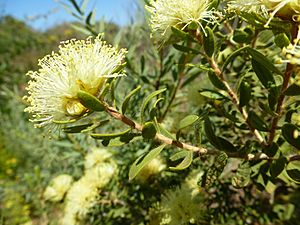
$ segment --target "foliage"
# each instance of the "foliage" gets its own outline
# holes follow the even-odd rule
[[[29,29],[26,25],[10,17],[2,18],[2,24],[0,48],[3,61],[1,77],[3,103],[1,110],[0,175],[1,179],[0,200],[1,219],[3,224],[21,224],[29,221],[35,224],[202,224],[299,224],[300,169],[299,142],[299,27],[299,3],[289,1],[282,7],[278,2],[256,0],[257,5],[236,1],[221,1],[191,0],[194,4],[203,4],[198,8],[191,8],[177,0],[161,0],[140,2],[142,8],[146,5],[149,28],[144,20],[138,21],[131,26],[123,27],[97,20],[95,10],[87,11],[88,1],[69,0],[60,4],[79,21],[70,25],[82,35],[63,26],[51,29],[42,34]],[[74,82],[81,89],[72,96],[68,96],[68,101],[74,101],[85,113],[70,115],[66,104],[60,108],[72,120],[64,121],[48,120],[57,131],[48,132],[49,127],[34,129],[23,112],[25,104],[36,104],[20,97],[24,94],[25,79],[23,75],[28,69],[39,70],[31,60],[37,60],[28,51],[39,57],[52,49],[56,51],[59,40],[73,36],[82,38],[86,35],[96,36],[102,31],[107,42],[128,49],[123,65],[118,64],[111,74],[101,74],[101,85],[91,88],[81,80]],[[22,30],[23,38],[14,37],[12,32],[17,26]],[[63,174],[70,178],[67,185],[58,179]],[[20,66],[13,63],[19,56],[26,59]],[[97,43],[86,39],[87,47],[91,48]],[[53,112],[42,106],[47,117]],[[97,68],[92,65],[81,65],[85,69]],[[124,69],[127,77],[115,77],[116,73],[123,75]],[[72,58],[72,51],[71,47],[67,57]],[[45,96],[44,105],[50,102]],[[13,71],[15,76],[6,76]],[[51,65],[44,66],[52,71]],[[40,51],[41,44],[46,47]]]

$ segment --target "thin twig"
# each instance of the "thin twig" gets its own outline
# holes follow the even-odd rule
[[[221,152],[218,150],[211,150],[201,147],[194,146],[190,144],[175,140],[174,140],[163,135],[164,134],[157,133],[155,137],[156,141],[177,147],[183,149],[203,155],[217,155]],[[107,105],[106,107],[106,111],[109,115],[136,130],[142,132],[143,128],[144,127],[140,124],[132,120],[119,112],[114,108]],[[265,153],[261,153],[253,154],[252,153],[244,155],[245,154],[226,152],[227,156],[231,158],[238,158],[243,159],[248,161],[267,160],[269,161],[276,160],[279,158],[268,157]],[[300,155],[293,155],[288,158],[288,161],[296,161],[300,160]]]
[[[219,77],[221,81],[225,86],[229,95],[231,98],[233,103],[237,108],[242,115],[246,123],[250,130],[257,139],[262,146],[266,146],[266,142],[265,141],[259,132],[259,131],[254,128],[251,124],[248,118],[248,114],[246,110],[242,107],[239,104],[239,100],[236,93],[234,92],[228,83],[225,79],[225,78],[219,67],[215,61],[213,57],[208,57],[207,55],[207,60],[217,76]],[[194,34],[200,45],[203,41],[202,37],[198,31],[197,30]]]
[[[281,90],[280,96],[279,96],[277,105],[276,110],[276,115],[273,119],[271,125],[270,133],[268,143],[270,146],[273,142],[276,134],[276,130],[278,122],[281,117],[283,110],[284,107],[283,104],[285,96],[285,92],[288,86],[291,75],[292,75],[294,66],[291,64],[287,64],[286,71],[284,75],[284,81]]]
[[[162,115],[159,119],[159,122],[162,122],[166,116],[170,109],[177,94],[178,90],[180,90],[180,88],[182,84],[183,79],[185,74],[184,73],[184,69],[183,69],[182,70],[179,74],[178,77],[179,77],[176,85],[174,89],[171,97],[169,101],[168,100],[168,104]],[[184,67],[187,62],[186,58],[183,63],[183,67],[184,68]]]
[[[283,79],[284,79],[280,94],[279,98],[278,99],[276,110],[276,115],[272,120],[271,124],[271,128],[269,136],[268,144],[271,145],[273,142],[275,138],[277,126],[279,119],[281,118],[284,107],[283,102],[284,104],[285,92],[288,87],[290,79],[293,73],[295,66],[289,63],[288,63],[286,67],[286,70]],[[298,25],[294,25],[291,30],[291,32],[292,40],[296,39],[298,34]]]

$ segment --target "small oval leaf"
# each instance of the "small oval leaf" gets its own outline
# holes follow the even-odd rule
[[[221,80],[213,71],[209,71],[208,74],[209,79],[214,86],[222,90],[227,90],[226,86],[224,84]]]
[[[131,129],[127,129],[127,130],[117,133],[109,134],[91,134],[91,137],[97,139],[107,140],[112,139],[125,135],[131,131]]]
[[[140,156],[133,164],[130,168],[129,173],[129,180],[130,180],[134,179],[143,168],[152,160],[159,155],[162,150],[164,149],[166,145],[164,144],[150,151],[148,154]]]
[[[248,47],[246,48],[248,52],[252,57],[252,59],[253,59],[257,62],[263,67],[267,70],[268,70],[277,74],[283,75],[282,74],[282,72],[276,67],[275,67],[273,63],[268,60],[268,58],[258,51],[252,48]]]
[[[205,34],[203,39],[204,43],[203,44],[205,52],[208,55],[206,56],[212,57],[212,56],[214,53],[216,46],[214,35],[214,33],[211,28],[207,26],[205,29],[206,35]]]
[[[285,95],[290,96],[295,96],[300,95],[300,86],[299,86],[296,84],[292,84],[292,85],[288,87],[286,91],[284,93]]]
[[[62,129],[64,131],[62,132],[69,133],[79,133],[83,131],[84,130],[85,130],[93,125],[93,123],[89,123],[89,124],[78,125],[76,126],[66,127]]]
[[[220,93],[216,91],[205,89],[199,91],[200,95],[201,95],[207,98],[215,100],[227,99],[227,97],[226,97]]]
[[[77,96],[82,104],[83,105],[87,108],[94,111],[104,111],[105,109],[105,107],[103,103],[99,101],[96,97],[88,93],[83,91],[79,91],[77,94]]]
[[[178,129],[180,130],[192,125],[193,124],[199,119],[199,116],[195,115],[188,115],[179,122],[179,126]]]
[[[287,159],[284,157],[280,157],[280,158],[272,162],[272,163],[270,167],[270,173],[273,178],[275,178],[284,170],[286,162],[287,162]]]
[[[186,155],[183,160],[182,160],[180,164],[179,164],[175,167],[168,167],[172,170],[182,170],[188,168],[191,164],[193,160],[193,152],[188,151],[186,154]]]
[[[268,128],[263,119],[258,116],[254,111],[250,111],[248,115],[248,119],[251,125],[256,129],[260,131],[268,131]]]
[[[293,146],[298,149],[300,149],[300,137],[297,135],[296,137],[295,134],[296,133],[300,132],[299,131],[298,127],[292,124],[284,124],[282,128],[282,134],[286,141]]]
[[[122,110],[122,114],[125,114],[126,110],[128,106],[128,104],[130,100],[141,88],[140,84],[139,86],[130,92],[125,98],[122,104],[121,109]]]
[[[143,103],[141,107],[141,120],[143,123],[144,119],[144,115],[146,107],[151,100],[151,99],[165,91],[166,91],[166,88],[164,88],[153,92],[149,95],[146,98]]]
[[[252,96],[251,95],[251,87],[248,82],[243,79],[241,82],[239,89],[239,94],[240,102],[239,100],[240,104],[239,102],[240,107],[242,107],[248,105],[249,102]]]

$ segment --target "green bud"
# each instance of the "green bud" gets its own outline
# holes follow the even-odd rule
[[[146,122],[143,128],[142,133],[143,138],[148,139],[154,139],[156,135],[156,133],[157,131],[155,126],[153,122]]]
[[[279,33],[281,34],[277,34],[275,37],[274,41],[277,46],[281,48],[286,47],[290,44],[290,40],[289,39],[285,33]]]

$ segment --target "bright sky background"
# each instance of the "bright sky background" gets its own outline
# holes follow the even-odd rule
[[[72,21],[77,20],[65,11],[62,5],[58,3],[58,0],[0,0],[0,15],[12,15],[17,18],[26,21],[30,25],[36,29],[43,30],[66,21]],[[129,23],[131,19],[135,14],[136,8],[135,0],[89,0],[88,9],[92,9],[95,5],[97,13],[97,19],[104,17],[107,21],[111,21],[116,23],[120,25],[125,25]],[[59,0],[62,2],[68,3],[68,0]],[[80,3],[82,0],[75,0]]]

